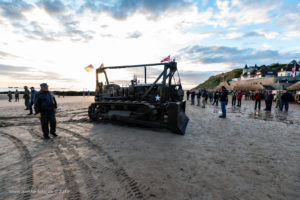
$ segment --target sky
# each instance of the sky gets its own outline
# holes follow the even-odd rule
[[[40,82],[47,82],[51,89],[78,90],[95,90],[95,71],[87,72],[83,68],[91,64],[96,68],[103,64],[109,66],[154,63],[158,63],[165,57],[169,55],[176,60],[183,87],[189,89],[204,81],[210,76],[242,67],[257,64],[287,63],[294,59],[300,62],[300,0],[218,0],[214,1],[204,0],[73,0],[62,1],[58,0],[16,0],[10,1],[0,0],[0,87],[21,87],[25,85],[38,87]],[[108,72],[109,79],[117,81],[130,80],[135,73],[141,79],[141,72],[135,69],[119,71],[113,70]],[[154,78],[162,68],[154,68],[149,71],[150,78]]]

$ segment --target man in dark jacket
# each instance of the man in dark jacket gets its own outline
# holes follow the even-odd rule
[[[234,91],[232,93],[232,107],[234,107],[236,105],[236,101],[237,93],[238,92]]]
[[[216,106],[218,106],[219,94],[218,90],[217,92],[216,90],[214,93],[213,99],[214,97],[214,101],[212,105],[216,104]]]
[[[196,95],[197,95],[197,106],[200,106],[200,102],[201,96],[202,95],[200,89]]]
[[[204,88],[202,92],[202,108],[205,108],[206,101],[207,99],[207,95],[208,97],[206,89]]]
[[[15,94],[15,101],[18,102],[19,102],[19,93],[18,89],[16,89]]]
[[[50,135],[51,133],[54,137],[58,136],[56,134],[56,124],[55,111],[56,113],[57,104],[55,98],[48,89],[48,85],[46,83],[42,83],[41,85],[40,83],[41,89],[36,95],[35,98],[34,106],[36,114],[37,117],[40,118],[44,139],[49,139],[49,121],[50,123]]]
[[[269,91],[267,91],[267,93],[265,97],[266,106],[265,110],[267,111],[271,111],[273,99],[273,94]]]
[[[281,112],[283,110],[283,106],[285,107],[285,111],[288,112],[289,106],[289,92],[288,94],[286,90],[284,90],[282,95],[281,96],[280,101],[281,99],[280,104],[280,108]]]
[[[228,100],[228,92],[224,86],[222,86],[222,91],[220,97],[220,98],[221,103],[222,115],[218,117],[222,118],[226,118],[226,107]]]
[[[30,94],[30,93],[27,86],[24,86],[24,93],[23,97],[25,101],[25,103],[26,109],[24,110],[28,110],[29,109],[28,104],[29,106]]]
[[[28,107],[30,111],[31,112],[27,115],[29,115],[33,114],[32,109],[32,107],[34,103],[36,94],[37,94],[37,91],[33,88],[35,87],[30,87],[31,92],[30,95],[30,102],[28,106]]]
[[[196,94],[194,90],[191,92],[191,105],[194,105],[195,101],[195,98]]]
[[[9,99],[8,100],[10,103],[12,99],[12,93],[9,89],[8,94],[9,95],[7,95]]]
[[[190,91],[188,89],[186,93],[187,101],[189,101]]]

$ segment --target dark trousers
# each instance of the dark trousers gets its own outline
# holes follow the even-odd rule
[[[224,117],[226,117],[226,109],[227,101],[221,101],[221,105],[222,115]]]
[[[267,102],[266,100],[266,109],[267,111],[271,111],[272,105],[272,100],[268,100]]]
[[[218,99],[214,99],[214,101],[212,105],[214,105],[216,102],[216,106],[218,106]]]
[[[236,104],[236,97],[232,97],[232,106],[235,106]]]
[[[283,106],[284,106],[286,111],[288,111],[289,107],[289,105],[288,101],[281,101],[280,106],[280,110],[282,111],[283,110]]]
[[[255,111],[257,108],[257,104],[258,106],[259,111],[261,107],[261,100],[255,100]]]
[[[30,110],[30,114],[32,114],[33,113],[32,108],[32,107],[34,103],[31,101],[30,102],[28,105],[28,109]]]
[[[25,103],[26,109],[30,109],[28,107],[29,103],[29,99],[27,98],[25,98]]]
[[[194,105],[195,99],[195,97],[191,97],[191,105]]]
[[[42,113],[41,118],[41,124],[44,137],[49,137],[49,122],[50,124],[50,132],[51,134],[55,134],[56,130],[56,121],[55,114],[43,115]]]
[[[241,104],[241,99],[238,99],[237,107],[238,105],[240,108]]]

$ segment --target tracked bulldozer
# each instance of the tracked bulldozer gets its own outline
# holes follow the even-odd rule
[[[184,94],[180,80],[176,62],[170,62],[168,63],[160,63],[136,65],[122,66],[103,67],[96,69],[96,83],[95,102],[90,105],[88,112],[90,119],[94,121],[117,121],[149,127],[161,128],[165,128],[175,133],[184,135],[189,119],[185,113],[186,103],[183,98]],[[131,80],[129,85],[125,87],[109,82],[107,74],[107,70],[110,69],[117,70],[127,68],[144,68],[144,83],[139,83],[137,79]],[[164,66],[158,77],[151,84],[147,83],[147,69],[154,66]],[[99,81],[99,76],[104,76],[105,83]],[[178,73],[179,81],[175,83],[175,73]]]

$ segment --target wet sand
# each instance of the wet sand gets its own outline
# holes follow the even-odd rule
[[[227,107],[228,119],[218,119],[220,107],[208,105],[205,109],[195,106],[187,105],[187,112],[190,120],[185,136],[177,135],[165,130],[144,128],[106,123],[93,123],[88,120],[87,111],[89,104],[93,101],[93,97],[67,97],[56,99],[63,110],[57,114],[58,127],[57,131],[58,137],[49,141],[43,141],[39,121],[32,116],[27,117],[22,98],[18,103],[0,100],[0,199],[132,199],[203,200],[208,199],[253,200],[262,199],[295,200],[300,198],[300,105],[292,104],[288,113],[273,109],[271,113],[263,111],[257,112],[253,110],[254,105],[252,101],[243,101],[241,108],[235,108]]]

